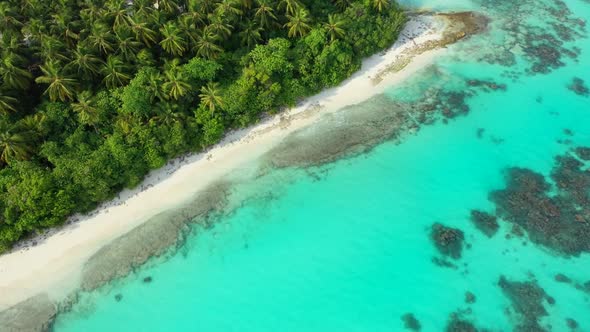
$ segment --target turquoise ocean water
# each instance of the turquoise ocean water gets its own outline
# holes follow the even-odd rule
[[[387,98],[409,102],[422,98],[426,90],[466,91],[469,80],[488,80],[507,89],[477,89],[464,100],[470,111],[447,121],[436,121],[398,143],[386,141],[364,154],[305,169],[291,168],[276,170],[256,180],[236,185],[232,196],[249,198],[235,210],[218,216],[213,229],[195,229],[181,249],[166,260],[155,261],[124,279],[82,296],[72,310],[57,316],[54,331],[405,331],[403,315],[410,313],[420,322],[422,331],[443,331],[454,314],[480,329],[511,331],[523,322],[514,304],[498,284],[500,276],[522,282],[534,280],[555,303],[541,301],[546,312],[538,322],[547,331],[590,331],[590,294],[573,286],[590,280],[590,255],[564,256],[522,237],[509,236],[511,224],[500,221],[500,232],[489,239],[469,221],[472,208],[494,213],[495,205],[489,198],[490,192],[506,187],[505,170],[509,167],[524,167],[549,176],[556,157],[577,146],[590,146],[590,98],[567,89],[575,76],[590,84],[590,42],[581,21],[590,19],[590,2],[582,0],[555,1],[551,0],[404,0],[403,5],[444,10],[478,10],[491,18],[489,31],[451,49],[446,56],[402,86],[386,91]],[[463,230],[466,242],[461,259],[448,259],[455,267],[444,267],[433,263],[433,257],[442,257],[430,240],[430,227],[435,221]],[[562,56],[556,60],[555,54],[534,48],[542,40],[548,41]],[[558,272],[573,280],[569,283],[555,281]],[[477,297],[474,303],[466,303],[467,290]],[[563,34],[554,41],[543,33],[557,34],[558,29]],[[577,330],[568,325],[567,318],[577,321]],[[541,73],[531,74],[534,64]]]

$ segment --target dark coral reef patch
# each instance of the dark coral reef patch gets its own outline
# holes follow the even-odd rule
[[[580,78],[576,77],[574,78],[573,78],[571,83],[568,85],[568,89],[578,95],[586,97],[590,96],[590,90],[583,80]]]
[[[527,233],[530,240],[565,255],[572,255],[577,256],[584,252],[590,252],[590,171],[584,168],[584,164],[570,154],[558,156],[551,174],[551,179],[556,185],[552,186],[544,176],[529,169],[517,168],[512,168],[507,171],[506,176],[507,185],[504,189],[492,192],[489,197],[496,205],[497,215],[506,221],[519,226]]]
[[[501,276],[498,283],[504,294],[511,301],[512,309],[509,313],[515,313],[518,323],[514,331],[521,332],[547,331],[540,323],[541,318],[548,315],[548,313],[543,304],[544,301],[551,302],[552,298],[546,294],[543,288],[541,288],[535,280],[520,282],[522,281],[513,281],[509,280],[503,276]]]
[[[463,246],[464,238],[464,233],[459,229],[446,226],[439,223],[434,223],[431,228],[431,238],[435,246],[441,254],[452,258],[457,259],[461,258]]]
[[[467,320],[463,318],[457,313],[452,313],[447,323],[445,330],[445,332],[477,332],[479,331],[474,324]]]
[[[416,331],[420,331],[421,329],[421,324],[412,313],[405,313],[401,318],[404,323],[404,325],[407,330]]]
[[[476,227],[478,229],[488,237],[491,237],[495,235],[499,228],[499,225],[497,221],[497,217],[494,216],[486,212],[481,211],[477,210],[471,210],[471,221]]]
[[[518,56],[522,56],[528,63],[527,75],[546,74],[566,65],[567,60],[575,60],[580,56],[581,50],[569,43],[586,36],[586,24],[584,20],[575,16],[574,12],[569,9],[566,3],[561,0],[545,1],[524,0],[520,1],[504,0],[481,0],[482,6],[491,12],[502,12],[500,27],[506,32],[506,36],[502,41],[493,42],[488,45],[482,45],[482,49],[490,49],[482,58],[483,61],[508,67],[516,65]],[[534,12],[543,13],[544,19],[542,23],[528,20],[523,17],[522,12]]]

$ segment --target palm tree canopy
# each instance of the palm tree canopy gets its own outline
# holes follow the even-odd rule
[[[95,104],[91,91],[85,91],[78,94],[77,97],[77,102],[72,103],[72,108],[78,115],[80,123],[84,124],[93,125],[97,123],[99,119],[98,111]]]
[[[199,94],[199,98],[201,99],[201,103],[207,107],[211,112],[215,112],[216,108],[222,108],[224,103],[220,95],[219,87],[218,83],[213,83],[211,82],[201,88],[201,94]]]
[[[186,95],[190,91],[192,87],[184,77],[181,71],[172,69],[165,73],[166,78],[166,82],[163,84],[163,88],[167,93],[170,98],[177,100]]]
[[[218,36],[211,31],[207,28],[205,28],[202,33],[198,38],[197,44],[196,46],[197,50],[196,54],[205,58],[210,59],[216,58],[219,54],[223,52],[223,49],[217,44]]]
[[[274,14],[274,10],[270,4],[267,0],[258,0],[258,7],[255,12],[255,16],[259,21],[261,27],[265,28],[278,19]]]
[[[104,64],[103,61],[88,50],[82,47],[80,47],[73,52],[73,57],[72,61],[65,67],[67,68],[69,67],[74,68],[78,75],[97,75],[100,71],[100,67]]]
[[[128,66],[122,61],[120,57],[116,56],[109,56],[103,67],[101,71],[104,76],[103,82],[108,89],[110,89],[121,86],[127,83],[132,78],[127,72]]]
[[[16,111],[16,107],[15,106],[17,103],[17,99],[3,94],[0,90],[0,116],[4,115],[4,116]]]
[[[309,26],[310,21],[308,13],[305,9],[301,8],[293,15],[287,15],[288,21],[284,26],[288,28],[288,36],[291,37],[297,37],[297,36],[301,37],[307,34],[311,29],[310,24]]]
[[[43,71],[43,75],[36,78],[35,82],[42,84],[47,84],[48,86],[44,93],[45,94],[49,95],[50,100],[54,101],[59,100],[63,102],[73,99],[75,89],[77,82],[75,79],[63,74],[60,69],[63,66],[58,62],[49,62],[39,68]]]
[[[346,22],[335,15],[330,14],[328,17],[328,22],[324,24],[324,26],[330,36],[331,41],[333,41],[338,38],[342,38],[344,36],[345,32],[344,27]]]
[[[24,63],[24,59],[15,53],[10,52],[4,54],[0,63],[0,75],[3,82],[3,86],[9,89],[17,89],[24,90],[28,88],[31,80],[33,76],[30,72],[26,70],[21,67],[22,63]]]
[[[0,163],[10,164],[15,161],[28,159],[31,155],[33,150],[31,144],[31,134],[20,130],[15,125],[10,125],[6,118],[0,118]]]
[[[304,6],[297,0],[280,0],[279,3],[279,8],[283,8],[285,10],[285,14],[289,15],[293,15],[300,8]]]
[[[373,7],[379,12],[381,12],[386,9],[390,6],[390,0],[373,0]]]
[[[182,56],[186,49],[186,44],[185,40],[181,37],[180,31],[176,25],[172,23],[168,23],[160,29],[162,34],[163,38],[160,42],[160,44],[165,51],[170,54],[174,56]]]

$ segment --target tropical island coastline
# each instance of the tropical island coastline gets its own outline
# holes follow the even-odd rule
[[[290,133],[314,123],[323,115],[360,102],[382,92],[384,88],[399,83],[432,62],[443,47],[469,35],[470,31],[464,27],[449,29],[454,23],[461,22],[461,16],[442,18],[436,15],[428,14],[411,17],[396,43],[387,51],[364,60],[361,69],[339,86],[324,91],[307,99],[296,107],[280,114],[266,119],[254,127],[233,132],[208,151],[175,159],[162,168],[151,173],[137,189],[123,191],[117,199],[101,206],[88,216],[73,216],[64,227],[24,242],[10,253],[0,257],[0,288],[3,294],[0,304],[0,311],[45,292],[49,294],[50,302],[58,302],[78,287],[83,265],[95,253],[114,239],[127,233],[160,212],[173,208],[225,175],[231,170],[244,165],[262,155]],[[190,181],[198,175],[207,181]]]

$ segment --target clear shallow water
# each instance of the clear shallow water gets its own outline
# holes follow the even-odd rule
[[[470,114],[424,127],[415,135],[407,136],[402,143],[384,142],[367,154],[304,170],[292,169],[277,170],[253,182],[238,185],[233,191],[236,198],[258,193],[228,215],[221,216],[212,230],[195,229],[184,247],[167,260],[152,263],[128,277],[89,294],[83,294],[71,312],[58,316],[55,331],[403,331],[402,314],[411,313],[421,322],[422,331],[443,331],[451,313],[461,311],[462,318],[494,331],[509,331],[516,325],[515,316],[505,314],[511,304],[497,284],[501,274],[512,280],[527,281],[533,274],[540,287],[556,301],[555,305],[543,304],[549,314],[541,322],[555,331],[569,331],[565,318],[574,318],[580,325],[577,331],[590,331],[590,296],[568,284],[555,282],[554,276],[561,272],[576,282],[590,281],[590,254],[571,259],[559,256],[523,238],[506,238],[510,225],[502,222],[500,232],[490,240],[468,220],[471,209],[494,212],[494,204],[488,200],[488,192],[505,187],[504,169],[515,166],[529,168],[548,176],[554,164],[554,157],[578,145],[590,146],[590,99],[575,94],[566,88],[574,76],[590,81],[590,40],[582,37],[566,45],[580,47],[578,62],[564,57],[564,65],[546,74],[532,76],[523,73],[531,66],[531,59],[516,57],[517,64],[509,67],[477,61],[503,50],[499,45],[507,39],[504,19],[518,15],[532,23],[541,25],[550,16],[539,4],[554,2],[533,1],[516,6],[509,1],[487,1],[495,10],[484,9],[481,2],[465,0],[447,1],[402,1],[405,5],[433,7],[438,10],[479,9],[493,17],[491,31],[455,48],[451,55],[439,61],[435,72],[429,68],[402,87],[386,92],[392,100],[415,100],[431,87],[461,91],[467,79],[484,79],[508,85],[506,91],[485,91],[466,99]],[[429,239],[430,227],[436,221],[462,229],[471,248],[464,250],[455,270],[433,264],[432,257],[441,257]],[[565,1],[576,17],[590,19],[590,4],[582,1]],[[465,302],[465,291],[473,292],[478,299],[472,305]],[[150,275],[152,283],[141,281]],[[569,145],[557,141],[570,139]],[[124,297],[116,302],[116,293]]]

